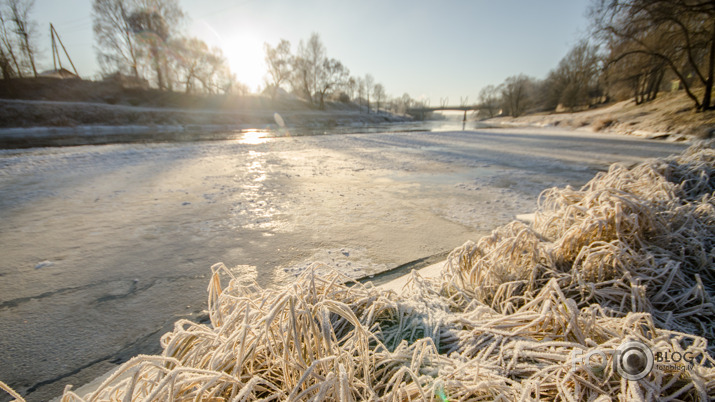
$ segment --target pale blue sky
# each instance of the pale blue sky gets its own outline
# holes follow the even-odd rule
[[[213,45],[221,46],[238,78],[254,91],[264,75],[263,41],[275,45],[280,38],[288,39],[295,47],[300,39],[307,39],[313,31],[320,34],[329,56],[339,59],[356,75],[370,73],[395,97],[407,92],[414,98],[427,97],[436,105],[441,98],[448,97],[453,105],[466,95],[473,102],[484,85],[501,83],[507,76],[522,73],[542,79],[587,31],[588,21],[585,15],[589,0],[542,0],[407,1],[371,0],[352,1],[302,0],[179,0],[188,17],[186,30]],[[40,34],[41,65],[49,69],[52,63],[49,38],[49,22],[54,23],[81,75],[92,77],[98,73],[91,19],[91,0],[36,0],[33,16]]]

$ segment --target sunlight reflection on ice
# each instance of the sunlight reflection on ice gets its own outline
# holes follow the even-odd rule
[[[248,172],[249,176],[253,178],[252,182],[263,182],[266,178],[266,171],[263,165],[264,165],[265,161],[264,156],[266,154],[262,153],[253,151],[249,151],[249,158],[257,158],[248,164]]]
[[[271,139],[267,136],[271,133],[267,131],[255,129],[251,129],[245,131],[242,138],[237,141],[241,144],[256,145],[266,143]]]
[[[281,212],[281,203],[274,189],[266,185],[268,174],[266,166],[266,153],[249,150],[244,161],[245,172],[237,178],[241,183],[240,197],[235,202],[232,210],[230,226],[236,229],[268,230],[273,231],[280,230],[285,224],[275,217]],[[266,141],[271,138],[258,138],[258,140]],[[264,135],[267,133],[258,131],[255,134]]]

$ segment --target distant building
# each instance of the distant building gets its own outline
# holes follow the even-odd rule
[[[39,74],[40,77],[44,77],[62,79],[79,79],[79,76],[72,72],[64,68],[48,70]]]

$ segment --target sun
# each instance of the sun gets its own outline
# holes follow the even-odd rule
[[[266,74],[263,45],[265,40],[251,32],[237,32],[223,36],[210,24],[204,20],[197,20],[192,25],[192,32],[197,36],[202,39],[210,46],[215,46],[221,48],[231,71],[235,74],[238,81],[246,85],[251,92],[256,92],[264,87],[264,78]]]
[[[252,34],[248,33],[240,33],[224,39],[222,48],[229,64],[231,71],[235,73],[238,80],[247,86],[253,93],[264,86],[264,78],[266,74],[266,68],[264,60],[264,55],[263,40]]]

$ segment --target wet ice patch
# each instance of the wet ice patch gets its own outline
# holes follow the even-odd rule
[[[220,275],[224,275],[238,284],[242,286],[249,286],[255,283],[257,278],[257,270],[255,266],[247,265],[237,265],[229,268],[222,263],[217,263],[212,266],[212,271],[218,272]]]
[[[471,188],[465,184],[461,189],[475,193],[466,198],[453,198],[448,202],[434,207],[433,211],[448,220],[468,227],[480,230],[490,230],[494,227],[508,222],[514,219],[516,215],[536,209],[536,196],[525,193],[519,190],[492,187],[476,185]]]
[[[237,265],[228,269],[237,279],[240,284],[245,285],[255,282],[257,278],[257,270],[255,266],[247,265]]]
[[[317,252],[310,257],[298,263],[287,266],[282,269],[285,280],[290,280],[299,276],[307,270],[312,269],[318,273],[327,273],[333,271],[337,271],[346,276],[353,278],[358,278],[386,270],[388,267],[384,264],[376,263],[370,259],[365,248],[355,248],[341,247],[343,248],[324,249]]]
[[[54,263],[48,260],[47,260],[39,262],[35,265],[35,269],[41,269],[53,266],[54,264]]]

